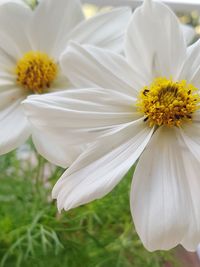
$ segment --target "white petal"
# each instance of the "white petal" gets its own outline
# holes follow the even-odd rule
[[[16,77],[11,73],[7,71],[4,71],[0,70],[0,92],[6,91],[7,89],[11,89],[15,87],[16,83]],[[22,93],[23,95],[23,92]]]
[[[193,115],[193,120],[191,123],[185,124],[180,128],[180,132],[184,141],[188,148],[196,158],[199,162],[200,160],[200,121],[200,111],[199,111],[194,114]]]
[[[22,99],[26,97],[25,91],[21,90],[21,89],[16,87],[14,77],[10,75],[7,73],[0,72],[0,111],[1,111],[5,108],[9,107],[11,104],[19,99]]]
[[[83,22],[72,31],[69,35],[69,40],[72,40],[82,44],[90,44],[120,52],[123,50],[123,45],[125,30],[131,15],[131,8],[119,8],[102,14],[99,14]]]
[[[68,49],[61,59],[61,66],[64,73],[70,80],[72,84],[78,87],[99,87],[112,89],[129,95],[137,98],[138,93],[137,90],[141,89],[144,85],[143,79],[136,73],[133,70],[128,64],[122,56],[113,53],[103,49],[97,48],[90,46],[80,46],[77,44],[73,43]]]
[[[200,205],[199,207],[200,199],[200,181],[199,177],[200,169],[200,162],[199,164],[200,158],[200,128],[199,124],[200,120],[200,110],[193,115],[193,122],[183,125],[180,129],[181,134],[186,146],[188,146],[184,150],[184,165],[186,166],[185,171],[188,178],[188,185],[190,189],[192,201],[193,201],[193,208],[191,211],[193,212],[193,216],[190,216],[190,223],[189,228],[182,241],[181,242],[186,249],[190,251],[196,251],[197,246],[200,242]]]
[[[180,243],[187,231],[190,219],[192,215],[192,205],[190,191],[188,188],[187,174],[186,170],[187,166],[184,161],[184,151],[179,142],[181,137],[176,133],[177,129],[163,127],[158,129],[141,157],[135,171],[133,179],[131,194],[131,210],[136,229],[145,247],[150,251],[159,250],[168,250]]]
[[[9,76],[15,76],[11,73],[10,73],[16,66],[17,57],[18,58],[19,58],[21,54],[19,51],[19,50],[16,45],[11,38],[6,35],[2,32],[0,32],[0,40],[3,40],[0,45],[0,68],[3,73],[4,71],[4,74],[9,74]]]
[[[1,128],[0,135],[0,155],[9,152],[17,147],[26,141],[26,140],[30,134],[29,125],[23,112],[21,105],[21,101],[26,97],[23,91],[19,88],[15,88],[12,78],[5,74],[1,73],[0,78],[0,130]]]
[[[7,108],[15,102],[19,100],[19,99],[23,99],[25,96],[22,91],[18,88],[13,88],[13,84],[11,84],[1,81],[0,86],[0,112],[5,111],[3,110]]]
[[[65,168],[69,167],[82,152],[83,150],[81,146],[76,146],[78,145],[71,146],[66,142],[65,141],[66,137],[65,136],[62,140],[62,136],[57,135],[59,136],[52,135],[49,133],[45,132],[45,134],[38,129],[32,127],[32,136],[33,142],[38,152],[39,153],[50,162],[54,164],[62,167]]]
[[[188,45],[191,44],[194,39],[196,34],[195,29],[191,26],[182,24],[181,26],[185,40],[186,40],[186,42]]]
[[[199,180],[200,166],[199,161],[196,160],[188,149],[184,149],[184,161],[186,174],[188,178],[188,186],[190,191],[193,204],[193,206],[191,210],[192,214],[189,219],[190,219],[190,222],[188,230],[185,235],[183,241],[182,239],[181,243],[185,248],[187,250],[195,252],[199,243],[200,243],[200,204],[199,206],[200,200],[200,178]],[[189,212],[185,208],[185,213]]]
[[[52,84],[50,88],[49,87],[49,92],[54,92],[66,90],[74,87],[71,84],[71,83],[64,74],[60,71],[57,76],[55,80]]]
[[[126,38],[126,54],[127,58],[134,68],[151,80],[158,76],[170,77],[175,78],[184,59],[186,54],[186,44],[177,18],[169,8],[160,2],[145,0],[143,5],[134,12],[131,23],[129,25]]]
[[[187,56],[183,65],[180,72],[179,76],[179,80],[185,80],[190,83],[191,83],[200,89],[200,40],[199,40],[196,42],[187,49]]]
[[[130,122],[141,117],[141,114],[137,112],[134,99],[122,93],[121,93],[107,89],[89,89],[78,89],[37,96],[30,96],[24,103],[26,114],[33,126],[44,132],[48,132],[57,136],[63,136],[66,143],[71,144],[90,142],[94,138],[95,138],[105,130],[117,125]]]
[[[152,133],[152,130],[146,127],[142,120],[138,120],[128,125],[125,125],[118,130],[103,138],[88,148],[62,176],[53,189],[53,197],[57,198],[58,208],[59,210],[63,209],[67,210],[89,202],[104,196],[114,188],[137,159],[142,152],[149,140]]]
[[[0,93],[1,102],[0,107],[0,130],[1,128],[0,135],[0,154],[4,154],[16,148],[25,142],[28,138],[30,134],[29,125],[27,120],[23,112],[23,110],[20,104],[23,99],[23,98],[18,91],[14,89],[11,91]]]
[[[27,29],[31,18],[32,12],[29,8],[24,6],[25,5],[15,3],[11,1],[1,5],[0,10],[0,35],[1,39],[0,48],[0,53],[4,52],[6,54],[12,58],[10,59],[19,59],[25,52],[30,50],[31,46],[30,45]]]
[[[49,54],[57,58],[66,46],[68,41],[68,35],[71,30],[84,19],[81,6],[79,0],[41,0],[38,6],[34,12],[33,19],[31,25],[31,31],[32,41],[34,45],[34,49],[44,51]]]

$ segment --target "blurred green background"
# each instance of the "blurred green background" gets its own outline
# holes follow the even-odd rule
[[[147,252],[143,247],[133,227],[129,206],[129,192],[133,169],[126,175],[122,182],[113,192],[103,199],[73,210],[60,214],[57,212],[56,203],[51,200],[51,190],[56,181],[64,171],[49,164],[35,152],[31,146],[27,145],[16,151],[0,158],[0,267],[11,267],[19,266],[30,267],[56,267],[60,266],[69,267],[144,267],[155,267],[164,266],[164,263],[172,260],[172,252],[168,253],[159,252],[153,253]]]

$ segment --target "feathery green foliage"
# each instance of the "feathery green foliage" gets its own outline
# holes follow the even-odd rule
[[[56,204],[51,199],[51,190],[53,185],[63,172],[62,168],[56,168],[46,162],[31,149],[26,152],[28,159],[22,159],[17,152],[13,152],[0,158],[0,267],[42,267],[46,266],[51,267],[63,266],[68,267],[77,267],[81,266],[88,267],[161,267],[165,261],[172,260],[172,254],[165,252],[148,253],[143,247],[133,227],[129,206],[129,192],[132,174],[133,170],[130,171],[121,183],[114,191],[103,199],[73,210],[59,214],[57,211]]]

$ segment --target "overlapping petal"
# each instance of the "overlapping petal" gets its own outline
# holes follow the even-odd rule
[[[107,89],[102,89],[90,88],[88,89],[83,89],[71,90],[38,96],[30,96],[24,103],[27,114],[31,122],[41,129],[47,127],[50,131],[54,126],[61,130],[62,128],[73,129],[94,130],[108,128],[129,122],[142,116],[136,109],[134,98],[131,98],[124,94],[119,92]]]
[[[196,158],[199,162],[200,160],[200,111],[198,111],[194,114],[193,115],[193,119],[192,123],[190,123],[183,125],[180,129],[180,131],[186,145],[191,152]]]
[[[130,63],[139,73],[143,73],[151,82],[153,78],[160,76],[170,78],[176,78],[178,72],[180,67],[181,66],[186,55],[186,45],[180,25],[176,16],[168,7],[159,2],[146,0],[142,6],[135,11],[127,31],[126,42],[126,56]]]
[[[186,80],[194,85],[200,90],[200,48],[200,40],[199,40],[196,42],[187,49],[187,56],[181,69],[178,77],[181,81],[182,79]]]
[[[19,57],[20,57],[21,53],[18,48],[16,43],[13,42],[12,38],[11,38],[4,33],[2,32],[0,32],[0,40],[3,40],[0,45],[0,66],[1,72],[4,72],[4,77],[8,76],[8,80],[9,78],[9,76],[14,76],[12,72],[14,72],[14,67],[16,64],[16,58]]]
[[[62,176],[53,189],[53,197],[57,199],[59,210],[63,209],[67,210],[89,202],[102,197],[112,190],[123,177],[128,170],[130,168],[140,155],[151,137],[153,130],[144,126],[142,118],[140,120],[127,124],[123,125],[116,130],[111,130],[109,134],[93,144],[86,150]]]
[[[0,123],[1,127],[0,136],[0,154],[4,154],[16,148],[20,145],[24,143],[30,135],[29,126],[28,122],[23,112],[23,110],[20,104],[20,103],[22,99],[19,98],[18,100],[14,101],[0,112]],[[8,96],[5,97],[8,98]]]
[[[137,97],[139,89],[144,85],[144,81],[141,76],[132,69],[128,64],[125,59],[121,56],[108,51],[90,46],[81,46],[77,44],[73,43],[66,52],[61,59],[61,63],[62,69],[65,75],[69,78],[73,85],[80,87],[96,87],[107,88],[115,90],[129,95],[133,97]]]
[[[80,144],[76,145],[71,145],[67,143],[69,142],[65,142],[66,138],[66,136],[54,135],[48,132],[43,132],[38,129],[33,127],[32,132],[32,139],[35,146],[38,152],[39,153],[46,159],[50,162],[61,167],[66,168],[72,164],[78,157],[82,152],[83,150],[82,146]]]
[[[102,14],[99,14],[81,23],[69,34],[68,39],[73,40],[81,44],[89,44],[94,45],[114,51],[118,52],[122,52],[123,47],[124,37],[125,30],[130,19],[131,13],[131,8],[118,8]]]
[[[142,155],[136,168],[132,183],[131,198],[131,210],[136,229],[143,243],[147,249],[151,251],[163,249],[163,250],[167,250],[181,243],[188,228],[191,218],[193,215],[193,208],[190,189],[188,186],[188,174],[187,169],[188,167],[185,161],[185,154],[184,147],[177,129],[161,127],[153,136],[151,141]],[[192,165],[192,162],[188,161],[189,169]],[[196,180],[197,173],[194,178]]]
[[[122,124],[130,122],[141,117],[141,114],[138,113],[135,104],[134,99],[122,93],[106,89],[99,89],[92,88],[88,89],[82,89],[70,90],[39,96],[30,96],[24,103],[25,111],[35,132],[36,147],[38,147],[40,153],[52,162],[53,162],[61,166],[68,166],[67,163],[71,161],[68,159],[70,154],[71,153],[77,155],[77,146],[80,146],[79,151],[84,147],[91,142],[113,127],[117,127]],[[50,157],[45,144],[41,145],[37,145],[42,138],[45,143],[45,137],[47,134],[47,143],[51,143],[48,140],[49,132],[51,139],[54,139],[53,143],[57,142],[57,148],[63,151],[59,156],[50,152]],[[67,146],[69,146],[70,153],[64,156],[64,150],[68,151]],[[36,135],[38,130],[39,140]],[[74,146],[75,152],[72,152]],[[60,158],[62,153],[63,159]],[[71,160],[72,161],[74,159],[74,155]],[[50,145],[50,151],[52,146]],[[43,133],[44,137],[41,136]]]
[[[185,148],[183,152],[184,163],[185,169],[184,167],[188,180],[188,186],[191,196],[193,206],[192,207],[191,211],[192,213],[190,217],[189,225],[188,230],[187,230],[181,243],[185,248],[186,250],[195,252],[200,241],[200,206],[199,207],[200,199],[200,193],[199,195],[200,187],[200,181],[199,176],[200,170],[199,161],[197,161],[194,157],[189,150],[190,149]],[[189,212],[186,209],[185,212]]]

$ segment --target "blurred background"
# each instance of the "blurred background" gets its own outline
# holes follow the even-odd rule
[[[64,170],[51,165],[38,155],[30,141],[16,151],[0,157],[0,267],[60,267],[174,267],[198,267],[200,263],[196,253],[189,253],[179,247],[169,252],[163,252],[149,253],[144,249],[134,229],[129,206],[129,193],[131,180],[134,168],[130,170],[121,183],[105,198],[68,212],[58,213],[55,202],[51,198],[51,189]],[[195,31],[194,40],[199,38],[200,30],[200,24],[199,13],[200,5],[199,1],[181,0],[171,1],[172,6],[176,11],[182,23],[192,26]],[[91,0],[89,4],[84,2],[84,9],[87,19],[99,12],[103,12],[111,8],[119,0],[102,1],[94,0],[92,5]],[[33,0],[26,0],[33,8],[37,2]],[[138,1],[131,0],[134,8]]]

